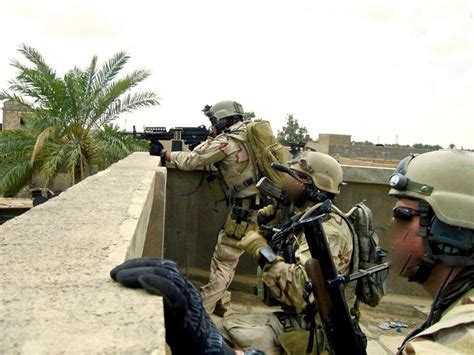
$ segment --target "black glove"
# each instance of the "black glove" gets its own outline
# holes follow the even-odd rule
[[[138,258],[126,262],[114,268],[110,274],[112,278],[127,287],[136,288],[142,287],[152,294],[163,296],[166,336],[166,341],[174,354],[234,354],[233,350],[224,344],[222,337],[202,305],[200,293],[189,281],[184,278],[173,261],[163,259],[145,258]]]
[[[160,156],[161,157],[163,153],[163,151],[167,151],[163,148],[165,147],[157,140],[151,140],[149,146],[149,151],[150,155]]]

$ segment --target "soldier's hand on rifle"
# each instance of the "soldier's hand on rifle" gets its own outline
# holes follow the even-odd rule
[[[278,226],[282,223],[283,219],[282,211],[280,209],[276,209],[273,205],[268,205],[258,211],[257,216],[257,222],[259,226],[259,231],[261,235],[268,239],[270,237],[275,233],[267,228],[262,228],[262,226]]]
[[[202,301],[199,291],[187,280],[182,275],[174,262],[162,259],[140,258],[127,261],[113,269],[110,274],[112,279],[120,283],[125,287],[146,289],[150,294],[163,296],[166,334],[166,341],[174,354],[227,354],[234,352],[224,344],[222,337],[202,305]]]
[[[250,255],[255,261],[260,262],[261,255],[260,254],[260,249],[265,247],[269,247],[266,239],[258,232],[254,231],[249,231],[251,232],[246,233],[244,237],[237,243],[238,247],[240,248]]]
[[[275,216],[275,207],[272,205],[268,205],[258,210],[257,217],[257,223],[260,225],[265,225],[270,223]]]
[[[162,157],[163,153],[167,151],[166,150],[162,144],[157,140],[151,140],[149,146],[149,151],[150,155],[158,156]]]

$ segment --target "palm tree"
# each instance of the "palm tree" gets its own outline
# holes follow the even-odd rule
[[[74,68],[61,77],[47,64],[39,52],[31,47],[22,44],[18,50],[33,66],[27,66],[14,59],[11,64],[19,71],[16,78],[10,82],[9,93],[5,90],[0,91],[0,100],[7,100],[25,108],[28,113],[24,118],[25,127],[17,130],[0,132],[0,194],[17,192],[31,181],[33,175],[38,174],[46,184],[60,172],[67,173],[72,184],[124,157],[133,151],[146,149],[143,143],[121,133],[118,127],[112,123],[118,114],[130,112],[140,108],[152,106],[159,104],[157,95],[153,92],[140,92],[130,93],[131,89],[148,77],[150,73],[145,70],[137,70],[120,78],[116,78],[130,58],[125,52],[118,52],[99,67],[98,59],[95,55],[86,69]]]

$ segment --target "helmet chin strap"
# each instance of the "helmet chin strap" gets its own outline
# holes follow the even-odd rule
[[[420,201],[419,207],[420,219],[420,227],[417,234],[423,237],[424,254],[423,258],[417,266],[415,273],[407,279],[422,284],[428,279],[436,263],[440,262],[448,266],[455,267],[465,267],[474,265],[474,259],[472,256],[472,240],[474,240],[472,230],[463,229],[447,225],[438,220],[430,206],[425,201]],[[454,237],[458,238],[454,244]]]
[[[216,128],[217,134],[219,134],[225,131],[225,130],[239,121],[243,121],[242,120],[239,116],[231,116],[222,119],[216,122],[214,126]]]
[[[431,247],[429,243],[429,236],[431,223],[433,215],[433,211],[429,205],[423,201],[419,201],[420,226],[417,234],[423,237],[424,255],[422,259],[415,268],[417,268],[413,275],[408,278],[408,281],[412,282],[416,282],[422,284],[427,280],[436,264],[436,257],[433,255]]]
[[[331,198],[324,192],[323,192],[316,188],[316,186],[312,184],[308,184],[310,185],[307,185],[303,193],[305,199],[308,199],[316,203],[320,203],[325,201],[329,198]]]

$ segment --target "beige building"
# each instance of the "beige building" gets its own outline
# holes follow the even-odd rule
[[[6,101],[3,107],[3,124],[0,126],[2,130],[13,130],[19,128],[24,124],[23,119],[24,115],[29,112],[22,106],[12,102]]]

